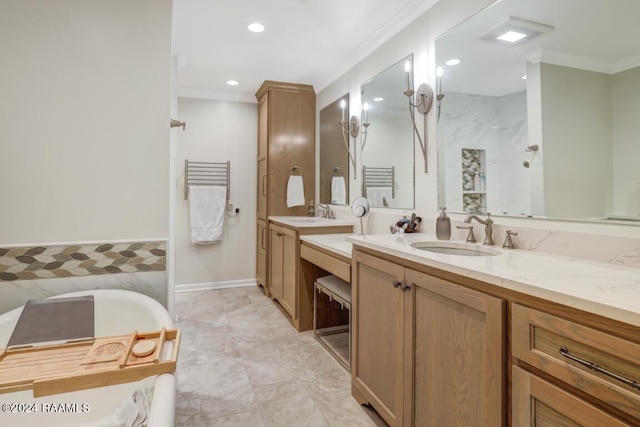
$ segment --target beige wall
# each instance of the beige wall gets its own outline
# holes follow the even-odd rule
[[[544,150],[544,181],[545,215],[550,217],[573,218],[602,218],[611,212],[612,196],[612,179],[611,76],[607,74],[542,63],[541,69],[542,146]]]
[[[171,49],[171,0],[60,0],[56,1],[23,0],[3,2],[0,17],[0,51],[3,57],[0,87],[0,198],[3,202],[0,217],[0,244],[163,238],[168,237],[169,109]]]
[[[640,215],[640,142],[637,137],[640,133],[640,122],[636,113],[640,110],[640,66],[611,76],[612,77],[613,158],[614,212],[634,216]]]
[[[256,265],[256,192],[257,170],[256,166],[257,150],[257,104],[199,99],[178,98],[178,112],[180,119],[187,122],[186,132],[178,131],[176,170],[177,175],[175,248],[176,252],[175,282],[176,290],[226,286],[240,284],[255,283]],[[223,241],[215,244],[197,245],[190,242],[190,234],[188,202],[184,200],[184,160],[208,162],[231,162],[231,203],[241,210],[237,217],[225,217]]]

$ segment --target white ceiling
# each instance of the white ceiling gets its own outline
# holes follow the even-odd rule
[[[178,94],[184,96],[200,96],[210,98],[255,101],[254,95],[264,80],[270,80],[312,84],[317,93],[427,10],[439,0],[174,0],[173,33],[173,53],[184,58],[184,65],[178,72]],[[254,20],[261,23],[267,28],[262,34],[250,33],[245,27]],[[240,84],[233,87],[226,84],[229,79],[237,80]]]

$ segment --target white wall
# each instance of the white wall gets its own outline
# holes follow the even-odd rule
[[[0,244],[23,244],[45,242],[91,241],[122,239],[166,238],[168,234],[168,185],[170,64],[171,58],[171,0],[60,0],[56,1],[22,0],[2,2],[0,17],[0,51],[3,55],[0,88],[0,195],[2,202],[0,217]]]
[[[636,113],[640,110],[640,66],[612,76],[612,112],[613,142],[613,186],[614,190],[613,211],[617,214],[636,216],[640,215],[640,168],[638,164],[640,157],[640,122]]]
[[[256,214],[257,104],[186,98],[178,98],[178,109],[179,119],[187,122],[186,131],[178,133],[176,164],[177,175],[176,208],[176,242],[175,285],[177,290],[208,288],[238,284],[255,283],[256,267]],[[241,210],[237,217],[225,217],[224,233],[222,242],[208,245],[196,245],[190,242],[189,213],[188,202],[184,200],[184,159],[192,161],[219,162],[231,161],[231,203]]]

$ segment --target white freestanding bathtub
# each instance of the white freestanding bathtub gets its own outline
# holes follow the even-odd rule
[[[34,399],[31,389],[13,393],[0,394],[0,427],[52,426],[112,426],[112,422],[107,422],[136,390],[144,386],[153,388],[153,396],[147,426],[152,427],[174,427],[176,381],[174,374],[165,374],[140,381],[42,397]],[[140,332],[160,330],[163,326],[167,328],[173,328],[173,323],[169,314],[161,304],[149,297],[135,292],[120,290],[95,290],[70,293],[56,296],[52,298],[90,295],[94,295],[95,325],[95,337],[130,334],[135,330]],[[21,307],[0,315],[0,348],[5,348],[22,311]],[[173,349],[173,342],[168,342],[164,350],[162,357],[167,359]],[[38,412],[23,413],[6,411],[33,410],[35,408]]]

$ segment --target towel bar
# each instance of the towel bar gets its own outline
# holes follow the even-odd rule
[[[188,200],[189,187],[193,185],[207,185],[224,186],[227,190],[226,196],[227,202],[230,200],[230,161],[224,162],[192,162],[185,159],[184,200]]]
[[[395,198],[395,168],[394,166],[386,168],[384,167],[371,167],[363,166],[362,171],[363,174],[362,193],[366,198],[366,190],[370,187],[387,187],[391,188],[392,198]]]

